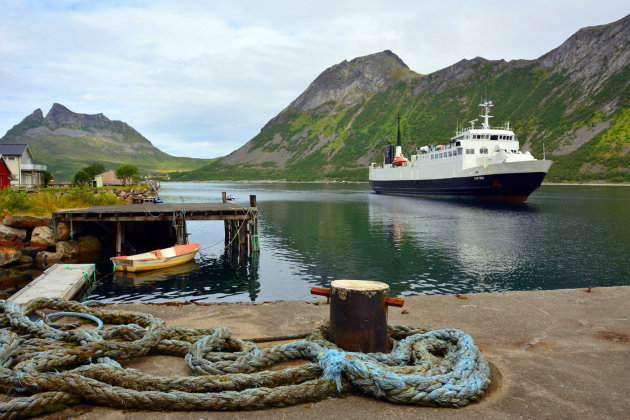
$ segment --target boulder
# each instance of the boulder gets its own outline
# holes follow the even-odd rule
[[[68,223],[64,222],[59,222],[56,224],[57,232],[57,240],[60,241],[64,241],[70,238],[70,226]]]
[[[76,258],[79,254],[79,246],[76,240],[70,240],[68,241],[61,241],[57,242],[56,247],[56,253],[61,255],[61,259],[65,260],[70,259]]]
[[[56,252],[40,251],[36,256],[35,260],[36,264],[40,266],[45,265],[50,265],[59,262],[62,258],[62,254]]]
[[[20,229],[4,225],[0,225],[0,241],[6,241],[11,242],[15,241],[24,242],[27,235],[27,231],[23,229]]]
[[[37,217],[22,215],[11,215],[3,220],[4,225],[19,228],[32,229],[39,226],[52,226],[52,221],[50,217]]]
[[[34,261],[33,257],[26,255],[22,255],[15,263],[10,266],[13,268],[18,269],[22,269],[33,266],[33,261]]]
[[[78,243],[79,251],[80,255],[90,254],[88,255],[100,254],[101,250],[102,250],[102,246],[100,242],[96,237],[92,236],[84,236],[79,238]]]
[[[55,236],[55,232],[51,227],[45,226],[39,226],[34,228],[31,237],[31,245],[52,246],[56,244]]]
[[[4,246],[0,245],[0,266],[4,266],[20,259],[22,255],[21,251],[17,248],[12,247],[8,246]]]
[[[30,256],[26,255],[22,255],[19,260],[20,265],[24,265],[24,266],[33,264],[34,258]]]

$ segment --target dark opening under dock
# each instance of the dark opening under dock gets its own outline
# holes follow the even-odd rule
[[[225,228],[225,244],[239,245],[241,250],[258,251],[258,232],[256,196],[250,196],[250,206],[244,206],[226,202],[226,193],[222,193],[224,202],[218,203],[181,203],[159,204],[150,203],[123,205],[95,206],[81,209],[69,209],[57,211],[52,214],[53,223],[65,222],[72,226],[75,222],[84,223],[115,223],[116,254],[121,256],[126,243],[125,230],[133,224],[158,223],[174,230],[175,242],[179,244],[188,243],[186,224],[186,220],[223,220]],[[138,235],[147,235],[151,232],[141,229]],[[132,247],[126,246],[127,250]]]

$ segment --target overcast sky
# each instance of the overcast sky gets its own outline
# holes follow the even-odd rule
[[[55,101],[78,113],[104,113],[109,119],[126,121],[163,151],[172,155],[210,158],[227,155],[256,135],[265,124],[305,90],[323,70],[342,61],[390,49],[414,71],[426,75],[466,58],[507,59],[534,59],[555,48],[582,27],[611,23],[630,13],[628,0],[465,1],[461,0],[388,1],[292,0],[273,1],[207,0],[140,1],[0,0],[0,137],[38,107],[46,114]]]

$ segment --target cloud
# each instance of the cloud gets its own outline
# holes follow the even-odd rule
[[[256,135],[262,126],[291,102],[327,67],[355,57],[391,49],[416,72],[427,74],[464,59],[480,56],[491,59],[535,58],[556,47],[581,27],[607,23],[624,17],[626,2],[607,0],[594,4],[587,1],[552,0],[544,2],[455,1],[427,2],[326,1],[310,2],[264,1],[207,2],[203,1],[7,1],[0,3],[0,131],[6,131],[39,106],[45,112],[56,101],[79,113],[100,113],[127,122],[167,153],[183,156],[216,157],[230,153]]]

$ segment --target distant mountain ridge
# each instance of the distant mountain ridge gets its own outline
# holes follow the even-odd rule
[[[70,179],[77,170],[95,161],[102,162],[109,170],[125,163],[135,164],[143,173],[151,172],[157,174],[199,167],[211,160],[204,159],[182,158],[169,155],[156,148],[153,144],[127,123],[116,120],[111,120],[101,113],[97,114],[82,114],[73,112],[61,104],[55,102],[45,117],[39,108],[11,129],[0,139],[0,143],[25,143],[29,145],[34,154],[37,163],[46,164],[56,179]]]
[[[343,62],[326,69],[290,104],[262,128],[261,132],[238,150],[197,170],[181,175],[181,179],[255,179],[259,178],[312,179],[367,179],[367,163],[380,160],[387,140],[395,136],[395,115],[400,111],[406,152],[421,143],[444,143],[453,135],[457,120],[461,124],[479,117],[477,106],[484,99],[496,99],[494,124],[510,120],[523,148],[541,157],[544,148],[555,160],[547,179],[559,181],[630,181],[630,15],[613,23],[581,29],[555,49],[534,60],[489,60],[479,57],[462,60],[446,68],[427,75],[420,75],[410,69],[390,50]]]

